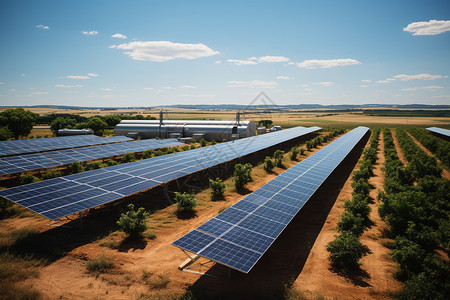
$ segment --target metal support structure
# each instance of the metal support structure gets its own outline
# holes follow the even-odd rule
[[[188,259],[183,262],[178,268],[181,271],[183,271],[200,275],[203,275],[208,276],[214,278],[229,280],[231,280],[231,268],[227,268],[227,275],[225,276],[220,276],[206,273],[201,271],[202,266],[203,267],[209,269],[217,262],[208,259],[205,263],[200,262],[198,261],[202,258],[207,259],[203,257],[198,255],[190,256],[185,250],[181,249],[188,257]],[[194,268],[192,267],[198,267],[199,271],[193,270],[190,268]]]

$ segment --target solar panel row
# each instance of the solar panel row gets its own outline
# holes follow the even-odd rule
[[[57,178],[0,191],[0,195],[14,202],[46,217],[53,220],[69,215],[134,194],[153,187],[237,158],[319,130],[319,127],[306,128],[302,127],[296,127],[290,129],[223,143],[198,149],[161,156],[139,161]]]
[[[432,132],[435,133],[448,137],[450,137],[450,130],[445,129],[436,127],[430,127],[425,129],[427,129],[427,130]]]
[[[20,140],[0,141],[0,156],[4,156],[11,155],[31,153],[53,150],[71,148],[94,145],[104,144],[127,141],[131,141],[133,139],[123,136],[101,137],[93,135],[79,135],[77,136],[73,136],[55,137]]]
[[[247,274],[309,199],[333,171],[345,158],[368,131],[368,127],[358,127],[281,174],[251,194],[202,225],[173,242],[173,245]]]
[[[166,147],[171,147],[183,145],[175,139],[155,140],[157,139],[147,139],[149,140],[132,141],[132,142],[112,144],[73,149],[71,149],[33,154],[0,158],[0,175],[12,174],[19,172],[28,171],[63,165],[78,161],[84,161],[109,157],[124,154],[128,152],[137,152]]]

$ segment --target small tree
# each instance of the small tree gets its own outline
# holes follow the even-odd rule
[[[128,153],[127,153],[123,155],[121,161],[123,162],[121,163],[126,163],[131,162],[136,160],[135,157],[134,153],[130,153],[132,152]]]
[[[305,151],[307,150],[303,148],[300,148],[300,155],[302,155],[303,156]]]
[[[275,164],[276,166],[281,168],[282,166],[283,168],[283,156],[285,152],[281,150],[276,150],[273,156],[275,160]]]
[[[178,211],[181,212],[189,212],[193,210],[197,205],[196,201],[195,200],[195,196],[192,194],[183,193],[175,192],[175,196],[174,200],[176,201],[178,207]]]
[[[143,153],[143,154],[142,158],[144,159],[151,158],[152,156],[152,150],[145,150]]]
[[[26,174],[22,176],[21,175],[20,180],[21,184],[26,184],[33,183],[39,181],[39,179],[37,177],[30,174]]]
[[[126,213],[122,213],[117,223],[120,228],[120,230],[124,232],[131,237],[136,237],[149,228],[146,223],[146,220],[149,215],[142,206],[135,212],[133,204],[128,204]]]
[[[241,190],[245,185],[253,180],[251,176],[252,169],[252,165],[248,163],[244,165],[240,164],[235,164],[234,177],[235,187],[237,190]]]
[[[274,162],[273,162],[272,158],[271,158],[268,156],[267,155],[264,161],[264,165],[263,167],[265,171],[269,173],[272,172],[272,171],[275,166]]]
[[[63,174],[59,171],[48,171],[42,174],[42,179],[45,180],[51,179],[54,178],[61,177],[62,175]]]
[[[359,215],[354,215],[350,212],[344,212],[341,216],[341,218],[337,225],[338,225],[338,231],[342,232],[346,232],[347,231],[352,233],[357,236],[359,236],[363,234],[365,228],[364,223],[365,220]]]
[[[95,135],[103,135],[103,133],[104,129],[108,128],[108,124],[100,119],[99,117],[93,117],[91,118],[90,118],[87,124],[87,127],[93,130]]]
[[[291,150],[291,153],[290,158],[292,161],[296,161],[297,159],[297,157],[299,153],[299,149],[297,147],[293,147]]]
[[[0,126],[8,126],[8,128],[13,134],[16,140],[21,136],[25,137],[29,135],[37,118],[39,115],[27,110],[25,110],[22,108],[17,108],[13,109],[9,109],[4,111],[0,113]]]
[[[339,236],[335,236],[335,240],[327,244],[327,251],[330,252],[329,260],[331,261],[334,266],[345,271],[351,270],[359,267],[359,261],[365,253],[364,248],[357,236],[350,232],[344,232]]]
[[[7,126],[3,126],[5,127],[0,127],[0,141],[5,141],[11,138],[13,134],[8,128]]]
[[[207,143],[205,139],[201,139],[200,141],[201,147],[205,147]]]
[[[71,173],[73,174],[83,172],[83,167],[80,162],[72,162],[69,166],[68,168]]]
[[[224,195],[225,188],[225,184],[220,178],[216,178],[216,180],[209,179],[209,186],[211,189],[211,199],[214,200],[223,199]]]

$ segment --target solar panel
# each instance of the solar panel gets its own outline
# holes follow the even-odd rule
[[[368,131],[368,127],[358,127],[281,174],[218,215],[180,238],[172,243],[175,246],[242,272],[248,273],[309,199],[333,171],[345,158]]]
[[[124,154],[130,152],[139,152],[147,150],[184,145],[175,139],[165,139],[163,140],[150,139],[146,140],[135,141],[124,143],[119,143],[81,148],[71,149],[18,156],[0,158],[0,175],[4,175],[63,165],[78,161],[84,161],[109,157]]]
[[[52,150],[72,148],[86,146],[105,144],[119,142],[134,140],[124,136],[100,137],[93,135],[78,135],[76,136],[55,137],[20,140],[0,141],[0,156],[4,156],[39,152]]]
[[[427,129],[427,130],[432,132],[435,133],[448,137],[450,137],[450,130],[445,129],[436,127],[430,127],[425,129]]]
[[[301,126],[280,131],[214,145],[202,148],[160,156],[138,161],[95,170],[16,187],[0,191],[0,195],[16,203],[53,220],[69,215],[137,193],[182,177],[254,152],[274,146],[289,140],[297,138],[320,129],[319,127],[305,128]]]

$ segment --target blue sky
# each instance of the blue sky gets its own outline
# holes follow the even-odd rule
[[[394,104],[450,104],[450,1],[334,1],[69,1],[39,1],[1,0],[0,5],[0,22],[2,45],[0,49],[0,105],[36,105],[41,104],[91,106],[153,106],[175,104],[249,104],[259,92],[264,91],[276,104],[361,104],[365,103]]]

